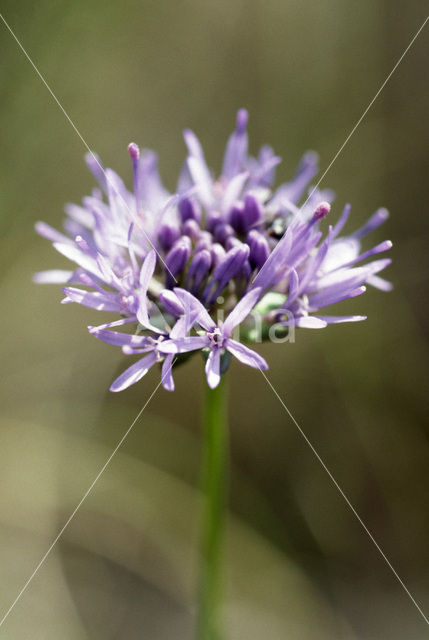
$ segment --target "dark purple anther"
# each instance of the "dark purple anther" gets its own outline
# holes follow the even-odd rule
[[[159,298],[166,312],[176,317],[178,317],[184,313],[184,308],[174,292],[170,290],[164,290],[159,293]]]
[[[260,268],[265,262],[269,255],[270,251],[269,245],[267,239],[263,234],[258,231],[253,229],[248,233],[247,238],[247,242],[250,248],[250,254],[249,259],[252,266],[256,268]]]
[[[178,239],[180,235],[179,229],[171,224],[165,222],[161,227],[158,238],[162,249],[166,252],[170,250],[173,245]]]
[[[184,198],[180,200],[178,207],[180,216],[183,223],[189,220],[195,220],[199,222],[201,218],[201,211],[199,207],[197,207],[195,203],[188,198]]]
[[[170,287],[176,284],[175,278],[185,267],[191,252],[191,239],[187,236],[183,236],[178,240],[177,240],[167,255],[165,261],[165,265],[167,273],[167,286]]]

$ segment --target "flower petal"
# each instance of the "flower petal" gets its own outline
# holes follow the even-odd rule
[[[38,284],[65,284],[73,280],[74,271],[60,270],[45,270],[47,271],[38,272],[33,275],[33,281]]]
[[[69,238],[46,223],[41,221],[37,221],[35,225],[35,229],[38,234],[52,242],[56,242],[73,245],[73,241]]]
[[[227,179],[231,179],[232,178],[243,169],[246,164],[247,158],[248,138],[246,129],[248,118],[248,112],[244,109],[240,109],[237,114],[236,128],[228,140],[227,146],[223,161],[222,176]]]
[[[138,322],[136,316],[132,316],[128,318],[122,318],[118,320],[107,323],[102,324],[95,327],[89,326],[88,329],[91,333],[91,330],[97,331],[110,328],[124,325],[125,324],[134,323]]]
[[[139,303],[137,313],[137,317],[141,325],[157,333],[161,333],[161,331],[150,322],[148,308],[147,290],[155,269],[156,261],[156,252],[152,249],[147,255],[144,260],[141,268],[139,280],[140,280],[140,289],[138,295],[138,299]]]
[[[392,290],[393,288],[393,284],[389,281],[376,275],[372,275],[367,279],[367,283],[376,288],[380,290],[388,292]]]
[[[109,391],[116,392],[121,391],[136,383],[144,376],[157,361],[157,357],[155,353],[150,353],[150,354],[137,361],[122,373],[112,384]]]
[[[245,364],[254,368],[261,369],[265,370],[269,368],[267,363],[263,357],[253,350],[242,344],[229,338],[225,345],[226,349],[233,355],[241,362]]]
[[[71,287],[65,287],[63,290],[67,298],[62,302],[75,302],[82,305],[99,310],[123,313],[123,306],[115,299],[115,293],[111,296],[103,294],[99,292],[91,292]]]
[[[327,322],[318,317],[314,316],[298,316],[296,317],[290,317],[286,320],[281,322],[282,326],[287,326],[304,328],[313,329],[321,329],[327,327]]]
[[[176,339],[171,339],[160,342],[158,348],[160,352],[165,353],[177,354],[178,353],[184,353],[204,348],[208,346],[210,341],[208,337],[190,336]]]
[[[220,364],[221,348],[215,348],[211,349],[206,362],[205,369],[207,380],[209,387],[213,389],[213,388],[217,387],[220,381]]]
[[[196,322],[209,332],[215,328],[215,324],[213,320],[206,309],[198,299],[189,292],[180,288],[174,288],[174,291],[182,304],[183,304],[185,311],[185,316],[191,317],[190,316],[195,314],[192,312],[197,312],[194,322]]]
[[[328,324],[335,324],[349,322],[357,322],[362,321],[367,319],[367,316],[353,315],[347,316],[317,316]]]
[[[284,235],[269,256],[257,275],[252,284],[252,288],[260,287],[264,289],[268,288],[276,284],[282,278],[287,267],[287,262],[291,251],[293,235],[290,226]]]
[[[295,318],[295,326],[302,328],[315,329],[319,329],[327,327],[327,322],[315,316],[306,316],[302,317]]]
[[[104,281],[104,278],[94,258],[93,258],[81,250],[76,246],[58,242],[54,242],[53,245],[57,251],[84,269],[95,275]]]
[[[153,346],[153,342],[146,336],[123,333],[103,329],[99,329],[96,327],[88,327],[89,332],[98,339],[106,343],[116,346],[142,347]]]
[[[245,295],[238,303],[230,313],[223,324],[223,332],[226,337],[230,336],[234,328],[238,325],[248,316],[259,299],[262,289],[260,288],[254,288]]]
[[[173,356],[172,354],[165,357],[162,367],[161,379],[163,387],[168,391],[174,391],[175,387],[172,371]]]
[[[237,175],[229,181],[228,185],[225,190],[222,200],[221,205],[221,211],[226,214],[239,197],[242,191],[246,181],[250,174],[246,171]]]

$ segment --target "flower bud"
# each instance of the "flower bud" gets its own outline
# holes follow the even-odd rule
[[[174,316],[178,317],[184,313],[184,309],[176,294],[170,290],[166,289],[161,291],[159,295],[159,299],[167,313],[169,313]]]
[[[187,236],[183,236],[177,240],[169,252],[166,257],[165,264],[167,272],[167,284],[170,288],[174,283],[175,277],[184,269],[191,253],[191,239]]]
[[[166,252],[170,250],[173,245],[178,239],[180,235],[179,229],[173,225],[169,223],[165,223],[161,226],[158,237],[160,244],[162,248]]]
[[[207,250],[202,250],[194,256],[189,267],[186,283],[187,285],[193,281],[192,291],[195,291],[199,286],[209,271],[212,263],[212,258],[210,252]]]
[[[247,242],[250,248],[250,253],[249,260],[253,267],[258,268],[262,267],[268,257],[270,253],[270,249],[266,237],[258,231],[253,229],[248,233],[247,238]]]
[[[201,211],[193,201],[188,198],[182,198],[179,203],[178,207],[181,220],[184,222],[191,219],[199,222],[201,218]]]

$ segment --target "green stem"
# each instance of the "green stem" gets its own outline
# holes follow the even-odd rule
[[[226,480],[228,440],[227,425],[227,402],[224,375],[218,387],[213,390],[207,387],[205,402],[203,449],[202,486],[204,494],[199,585],[198,621],[198,640],[220,640],[219,619],[218,619],[221,583],[220,561],[222,537],[224,525],[226,497]]]

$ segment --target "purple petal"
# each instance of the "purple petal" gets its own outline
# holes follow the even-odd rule
[[[322,320],[315,316],[299,316],[297,317],[291,318],[281,323],[284,326],[288,326],[304,328],[319,329],[327,327],[327,322]]]
[[[296,205],[299,201],[306,187],[318,171],[318,155],[314,152],[309,151],[305,154],[301,160],[295,176],[291,182],[281,185],[276,191],[273,197],[273,204],[281,204],[286,200]]]
[[[204,158],[204,154],[201,145],[194,133],[190,130],[185,130],[183,135],[190,155],[187,160],[187,165],[192,178],[197,187],[202,201],[205,206],[210,206],[213,202],[212,179]]]
[[[338,290],[336,289],[329,292],[326,290],[309,298],[309,309],[313,311],[357,296],[363,294],[366,290],[366,286],[361,286],[351,290],[349,288]]]
[[[322,267],[323,273],[328,273],[339,268],[353,263],[357,259],[360,249],[360,243],[356,238],[348,237],[341,238],[331,243]]]
[[[158,165],[158,158],[156,153],[147,149],[140,154],[138,169],[138,208],[146,208],[152,212],[158,212],[164,205],[169,196],[168,191],[164,188],[159,174]]]
[[[292,269],[289,276],[289,289],[287,301],[288,305],[292,303],[296,298],[299,292],[300,287],[299,284],[299,277],[295,269]]]
[[[175,288],[174,291],[183,305],[185,310],[185,314],[192,315],[194,311],[197,312],[196,319],[193,321],[198,323],[202,327],[208,331],[215,329],[215,324],[208,312],[199,300],[193,296],[190,292],[180,288]]]
[[[328,252],[329,247],[332,236],[332,228],[331,226],[328,236],[319,248],[314,256],[308,262],[304,276],[301,280],[299,294],[305,291],[307,286],[313,279],[318,271]]]
[[[105,172],[101,163],[98,155],[91,151],[86,154],[85,159],[87,165],[89,169],[99,184],[102,189],[106,192],[107,190],[106,179]]]
[[[39,284],[65,284],[72,281],[74,273],[73,271],[61,270],[45,270],[47,271],[38,272],[33,275],[33,281]]]
[[[258,273],[252,284],[252,288],[261,287],[262,289],[266,289],[276,284],[283,276],[286,268],[292,245],[292,231],[289,227],[286,232],[269,256],[268,258]]]
[[[68,216],[81,225],[89,229],[94,229],[94,218],[93,214],[88,211],[84,208],[75,204],[71,203],[67,203],[65,206],[65,210]]]
[[[221,348],[210,349],[210,351],[206,362],[205,369],[207,380],[209,387],[213,389],[219,384],[220,380],[220,364]]]
[[[116,346],[125,346],[141,348],[150,347],[153,349],[153,342],[146,336],[122,333],[90,326],[88,329],[90,333],[103,342]]]
[[[124,324],[128,324],[137,322],[137,320],[136,316],[132,316],[128,318],[122,318],[118,320],[107,323],[105,323],[96,327],[93,327],[89,326],[88,329],[90,331],[92,330],[97,331],[124,325]]]
[[[247,163],[247,158],[248,138],[246,129],[248,118],[248,112],[244,109],[240,109],[237,114],[236,129],[230,137],[228,141],[226,150],[223,162],[222,175],[224,178],[231,179],[245,167]]]
[[[371,232],[377,228],[386,221],[389,216],[389,212],[384,208],[378,209],[362,227],[352,234],[354,237],[359,239]]]
[[[123,312],[123,308],[121,304],[116,301],[113,293],[111,297],[108,295],[104,295],[99,292],[90,292],[71,287],[65,287],[63,290],[67,297],[66,302],[72,301],[97,310],[117,312]]]
[[[249,187],[270,187],[274,181],[275,175],[275,167],[282,161],[281,157],[275,156],[273,149],[267,145],[266,145],[261,148],[256,161],[251,163],[250,170],[250,174]]]
[[[349,267],[370,257],[377,254],[382,253],[391,249],[393,245],[391,241],[387,240],[364,252],[356,257],[345,264],[343,266]]]
[[[76,246],[69,244],[55,242],[53,245],[57,251],[84,269],[95,275],[101,279],[104,280],[103,276],[95,260]]]
[[[147,255],[144,260],[141,269],[139,278],[141,290],[146,294],[149,284],[154,272],[156,263],[156,252],[152,249]]]
[[[192,311],[188,311],[177,320],[170,332],[170,339],[182,338],[186,336],[197,320],[198,315],[198,311],[194,310]]]
[[[307,328],[316,329],[324,328],[327,326],[327,322],[317,317],[313,316],[308,316],[304,317],[299,317],[295,319],[295,326],[303,328]]]
[[[374,275],[372,275],[367,279],[367,283],[376,288],[383,291],[388,292],[392,290],[394,285],[390,282],[378,276]]]
[[[163,387],[168,391],[174,391],[175,386],[174,383],[172,372],[173,355],[167,355],[164,361],[162,366],[161,379]]]
[[[230,180],[223,196],[220,208],[223,213],[227,213],[232,206],[240,196],[246,181],[250,174],[246,171],[237,175]]]
[[[144,376],[157,361],[157,356],[154,352],[137,361],[122,373],[112,384],[109,391],[116,392],[121,391],[136,383]]]
[[[347,316],[317,316],[328,324],[335,324],[349,322],[356,322],[366,320],[367,318],[366,316],[356,315],[351,315]]]
[[[138,298],[139,304],[137,312],[137,317],[141,325],[157,333],[161,333],[160,329],[154,326],[149,320],[148,307],[147,291],[149,284],[154,272],[156,261],[156,254],[154,250],[151,250],[146,257],[142,265],[140,273],[140,289],[138,293]]]
[[[226,337],[230,336],[234,328],[242,322],[249,314],[257,302],[260,296],[262,290],[259,288],[255,288],[248,292],[238,303],[230,313],[224,322],[223,327],[223,333]]]
[[[261,369],[265,370],[269,368],[267,363],[263,357],[253,350],[238,342],[232,339],[228,339],[225,345],[226,349],[233,355],[241,362],[246,365],[250,366],[254,368]]]
[[[213,201],[212,186],[212,180],[205,164],[196,157],[190,156],[187,160],[189,171],[196,186],[202,202],[206,207],[210,207]]]
[[[41,221],[37,221],[35,225],[35,229],[38,234],[52,242],[56,242],[68,244],[73,244],[73,241],[67,236],[58,231],[46,223]]]
[[[159,351],[163,353],[168,353],[172,354],[183,353],[205,348],[209,345],[210,341],[208,337],[190,336],[181,338],[166,340],[159,343]]]
[[[354,288],[364,283],[368,277],[377,273],[385,268],[391,263],[391,259],[381,259],[364,266],[355,268],[346,268],[332,272],[320,278],[318,285],[319,289],[331,289],[337,287],[339,289],[347,287]]]
[[[351,209],[351,205],[347,204],[344,208],[342,213],[336,224],[334,225],[333,232],[333,238],[337,237],[345,225],[348,219]]]

